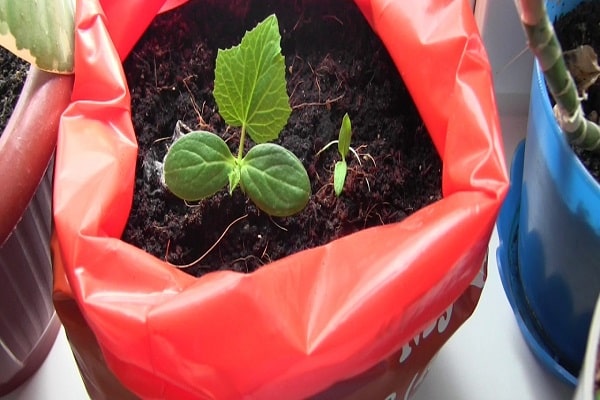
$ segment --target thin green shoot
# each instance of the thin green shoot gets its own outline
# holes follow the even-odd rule
[[[352,123],[347,112],[343,117],[337,140],[334,140],[328,143],[315,154],[318,156],[323,152],[333,145],[338,144],[338,152],[340,155],[341,159],[334,164],[334,192],[338,197],[342,194],[347,175],[348,167],[346,158],[351,151],[361,167],[362,165],[361,158],[357,150],[350,146],[352,131]],[[369,157],[375,166],[375,161],[370,154],[366,154],[365,157]],[[370,185],[367,179],[366,181],[370,191]]]

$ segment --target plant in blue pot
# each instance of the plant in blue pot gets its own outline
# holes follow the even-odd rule
[[[586,88],[597,79],[598,68],[595,53],[588,47],[563,55],[551,22],[578,6],[581,0],[550,1],[538,0],[516,0],[530,49],[536,58],[532,82],[528,129],[525,141],[518,147],[513,160],[510,192],[504,205],[498,223],[500,242],[498,260],[502,281],[522,332],[531,349],[541,362],[564,381],[574,385],[582,364],[587,337],[594,308],[600,289],[600,186],[578,157],[577,152],[598,152],[600,148],[600,131],[596,124],[585,118],[581,103],[586,97]],[[570,65],[572,60],[587,57],[592,71],[581,78]],[[549,90],[554,100],[550,102]]]

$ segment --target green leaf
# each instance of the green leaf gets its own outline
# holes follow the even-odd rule
[[[228,173],[229,185],[229,194],[231,195],[240,182],[241,176],[241,171],[239,165],[235,164],[237,165]]]
[[[278,145],[269,143],[257,145],[250,149],[243,161],[241,167],[241,185],[243,189],[253,202],[262,210],[273,216],[290,216],[302,210],[306,205],[310,197],[311,191],[308,175],[301,162],[292,152]]]
[[[347,163],[344,160],[336,162],[334,172],[334,189],[336,196],[340,196],[343,190],[347,173]]]
[[[32,64],[43,70],[59,73],[71,73],[73,69],[74,27],[74,20],[75,0],[0,0],[0,45]]]
[[[338,144],[338,149],[343,161],[348,153],[350,148],[351,136],[352,132],[351,121],[348,114],[345,112],[342,122],[339,133]]]
[[[230,173],[235,167],[235,159],[224,141],[213,133],[202,131],[195,131],[187,134],[176,141],[170,148],[164,160],[164,176],[166,185],[171,192],[184,200],[195,201],[212,195],[227,185]]]
[[[284,58],[281,53],[279,28],[276,16],[271,15],[244,36],[239,45],[226,50],[219,50],[216,61],[214,96],[219,108],[219,112],[227,124],[234,126],[245,126],[252,140],[257,143],[262,143],[276,139],[288,120],[291,110],[286,89]]]

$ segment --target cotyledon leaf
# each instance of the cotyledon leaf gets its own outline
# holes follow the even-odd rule
[[[351,121],[348,114],[346,112],[343,118],[338,137],[338,151],[344,161],[348,153],[350,148],[351,137],[352,131]]]
[[[177,196],[185,200],[194,201],[211,196],[227,185],[230,172],[235,168],[236,162],[227,145],[221,138],[212,133],[204,131],[194,131],[185,135],[173,143],[164,160],[164,178],[168,189]]]
[[[240,183],[242,188],[251,200],[262,210],[273,216],[290,216],[302,210],[308,202],[311,192],[310,183],[308,175],[301,162],[292,152],[276,144],[267,143],[257,145],[250,149],[241,164],[241,178]]]
[[[347,172],[347,164],[345,160],[340,161],[336,162],[334,169],[334,190],[336,195],[339,196],[341,195],[345,183]]]
[[[0,45],[30,63],[43,70],[56,73],[71,73],[73,69],[74,27],[74,20],[75,0],[0,0]]]

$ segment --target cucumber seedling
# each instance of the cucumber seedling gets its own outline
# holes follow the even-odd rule
[[[346,158],[349,152],[352,152],[360,165],[362,165],[358,152],[350,146],[352,131],[351,121],[349,116],[346,112],[343,117],[337,140],[332,141],[325,145],[322,149],[317,152],[316,156],[317,156],[331,146],[337,143],[338,147],[338,152],[342,159],[336,162],[334,168],[334,193],[339,197],[342,193],[346,178],[348,168]],[[368,154],[365,156],[368,157],[375,163],[372,157]],[[368,187],[369,185],[368,180],[366,180]]]
[[[216,60],[214,95],[220,114],[228,125],[241,128],[239,148],[236,157],[232,154],[224,140],[213,133],[201,130],[188,133],[176,140],[169,149],[164,160],[164,181],[168,189],[177,196],[187,201],[196,201],[211,196],[229,184],[230,195],[239,184],[245,194],[263,211],[273,216],[290,216],[300,211],[307,205],[311,192],[308,175],[302,163],[293,153],[281,146],[269,142],[276,139],[287,122],[291,112],[286,86],[284,57],[281,53],[279,27],[276,15],[271,15],[253,29],[245,34],[239,45],[225,50],[219,49]],[[244,156],[244,145],[247,134],[256,144]]]

